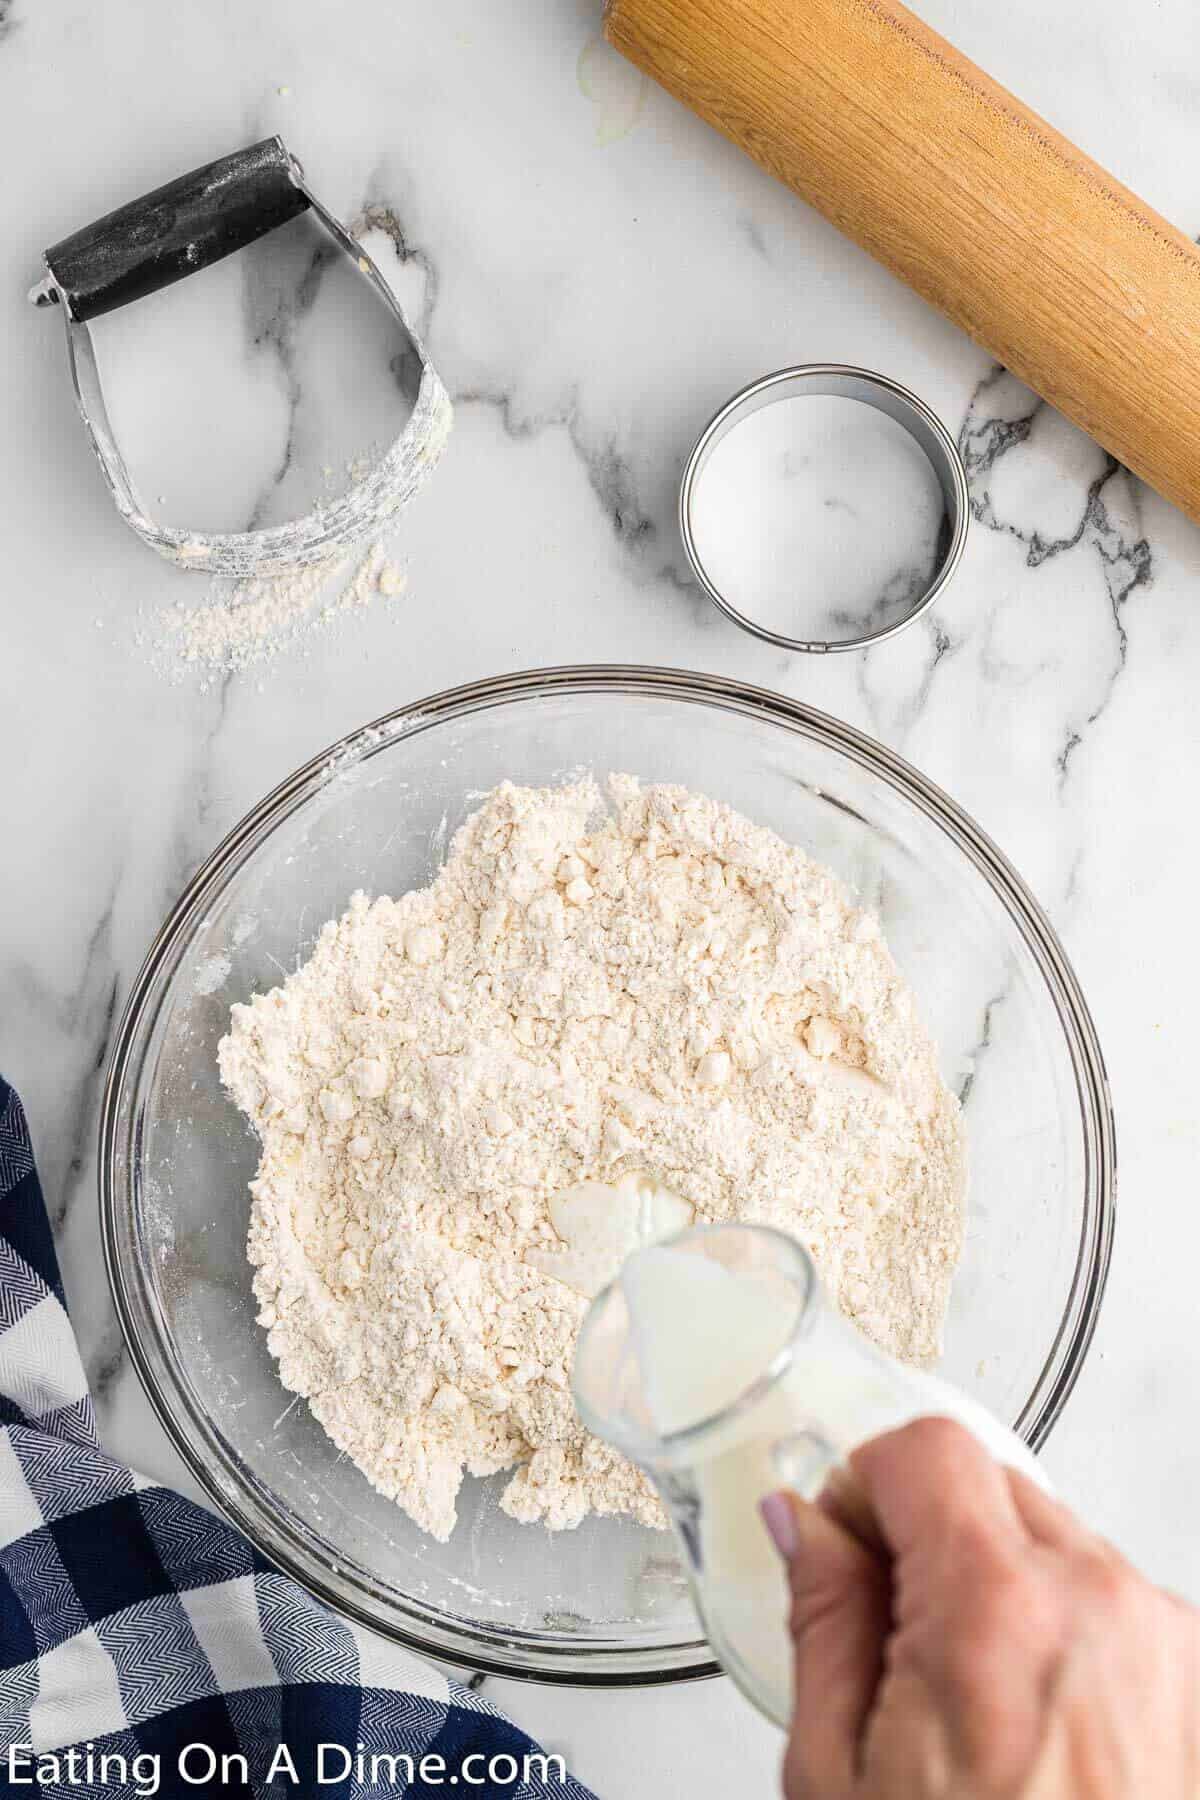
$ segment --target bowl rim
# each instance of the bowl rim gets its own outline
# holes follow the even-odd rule
[[[1066,1304],[1037,1382],[1014,1427],[1035,1452],[1044,1443],[1070,1396],[1093,1338],[1110,1266],[1115,1221],[1116,1141],[1110,1090],[1097,1032],[1077,977],[1043,908],[995,843],[948,794],[894,751],[831,715],[776,692],[723,676],[659,666],[601,663],[529,669],[464,683],[399,707],[337,740],[289,774],[231,828],[195,872],[154,937],[130,990],[111,1051],[98,1124],[98,1201],[106,1272],[124,1342],[142,1386],[174,1449],[215,1506],[266,1556],[336,1612],[419,1653],[487,1674],[564,1685],[632,1687],[711,1677],[721,1673],[703,1637],[677,1644],[609,1647],[604,1642],[547,1647],[527,1633],[462,1619],[447,1628],[445,1612],[381,1597],[342,1563],[328,1565],[292,1530],[277,1503],[270,1509],[259,1496],[263,1485],[249,1469],[235,1463],[208,1416],[193,1402],[174,1358],[157,1299],[146,1283],[132,1246],[142,1130],[134,1102],[175,968],[209,906],[243,862],[279,824],[325,787],[394,743],[453,718],[521,699],[588,693],[637,694],[703,704],[775,724],[838,751],[887,783],[955,843],[1005,905],[1046,985],[1065,1037],[1075,1081],[1083,1137],[1084,1211],[1079,1247]]]

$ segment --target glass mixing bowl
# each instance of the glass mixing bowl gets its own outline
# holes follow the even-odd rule
[[[419,1649],[484,1670],[548,1680],[619,1685],[711,1675],[716,1667],[696,1625],[671,1537],[610,1517],[559,1534],[511,1522],[496,1506],[504,1477],[466,1482],[453,1539],[438,1545],[374,1490],[279,1380],[255,1312],[244,1246],[257,1140],[220,1087],[215,1054],[233,1002],[274,985],[307,954],[323,921],[341,913],[354,889],[395,893],[428,883],[458,825],[498,780],[548,785],[582,769],[681,783],[724,800],[832,866],[881,917],[888,942],[941,1049],[944,1076],[962,1097],[972,1159],[966,1246],[948,1321],[943,1372],[1039,1446],[1072,1390],[1093,1331],[1106,1273],[1113,1219],[1114,1139],[1103,1061],[1081,991],[1046,918],[1002,855],[948,797],[900,759],[847,726],[788,699],[711,676],[625,667],[588,667],[501,676],[402,709],[350,736],[288,778],[233,830],[200,870],[161,930],[133,989],[115,1047],[101,1118],[100,1199],[108,1273],[130,1353],[159,1416],[200,1483],[264,1553],[343,1613]]]

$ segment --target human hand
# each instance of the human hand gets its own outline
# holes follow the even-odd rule
[[[1200,1614],[1147,1582],[1110,1547],[1028,1479],[996,1463],[968,1431],[947,1419],[923,1419],[864,1445],[814,1505],[782,1493],[764,1503],[764,1516],[789,1569],[795,1654],[794,1710],[784,1769],[785,1800],[1200,1800]]]

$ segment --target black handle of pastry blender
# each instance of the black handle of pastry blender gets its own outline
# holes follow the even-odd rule
[[[50,279],[39,298],[62,299],[73,319],[86,321],[163,288],[249,244],[305,210],[310,200],[298,183],[299,169],[277,135],[195,170],[114,211],[59,242],[44,253]]]

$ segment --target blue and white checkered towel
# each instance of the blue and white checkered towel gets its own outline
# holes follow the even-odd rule
[[[114,1795],[339,1796],[401,1794],[412,1800],[455,1793],[492,1800],[591,1800],[586,1790],[489,1704],[405,1651],[343,1622],[270,1565],[231,1527],[181,1496],[139,1476],[103,1453],[70,1321],[24,1114],[16,1094],[0,1079],[0,1791],[110,1800]]]

